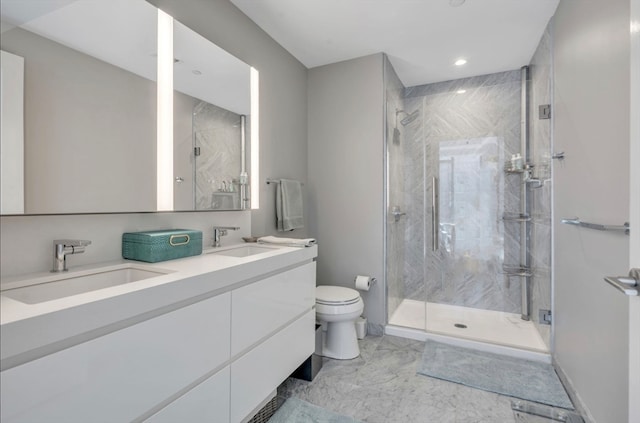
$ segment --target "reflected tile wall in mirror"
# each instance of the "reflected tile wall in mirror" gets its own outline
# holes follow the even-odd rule
[[[195,157],[195,210],[220,209],[240,209],[240,188],[238,182],[241,170],[241,151],[240,147],[241,127],[240,115],[202,101],[196,104],[193,110],[193,135],[194,147],[199,148],[200,154]]]

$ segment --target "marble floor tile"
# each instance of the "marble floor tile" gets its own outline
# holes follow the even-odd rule
[[[360,341],[361,356],[352,360],[340,360],[324,359],[323,367],[314,380],[310,382],[290,378],[279,387],[278,395],[283,398],[295,397],[340,414],[369,423],[514,423],[515,419],[508,397],[417,374],[416,370],[424,348],[423,342],[386,335],[382,337],[368,337]]]
[[[465,399],[456,409],[456,422],[485,422],[489,423],[502,422],[514,422],[515,418],[511,406],[511,398],[481,390],[468,387],[463,385],[459,385],[459,395]]]

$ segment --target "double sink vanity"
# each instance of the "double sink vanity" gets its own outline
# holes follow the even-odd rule
[[[33,19],[25,19],[23,3],[3,4],[2,22],[21,22],[3,29],[1,44],[3,84],[15,88],[3,91],[2,123],[13,136],[4,138],[16,166],[3,173],[0,214],[13,216],[156,212],[160,211],[243,210],[259,205],[257,192],[249,196],[245,189],[258,186],[259,172],[246,173],[246,161],[259,161],[259,154],[247,155],[245,131],[254,132],[259,121],[257,91],[259,72],[145,0],[111,0],[29,4]],[[272,397],[277,386],[315,351],[315,246],[303,248],[243,244],[209,249],[201,255],[150,264],[124,260],[92,266],[73,266],[67,271],[3,278],[0,290],[0,422],[243,422]],[[73,245],[62,244],[53,269],[63,270],[66,248],[79,253],[88,241]],[[157,162],[159,149],[175,153],[173,163]],[[65,178],[65,189],[59,189],[59,177],[71,169],[83,176]],[[258,151],[258,130],[250,137],[251,151]],[[158,128],[157,122],[173,123],[165,133]],[[120,227],[137,227],[138,217]],[[106,224],[102,217],[95,217],[94,226]],[[173,75],[157,83],[157,75]],[[214,231],[214,246],[220,234]]]
[[[167,422],[190,421],[240,422],[246,420],[275,394],[275,388],[314,352],[315,261],[317,246],[304,248],[244,244],[206,250],[198,256],[157,263],[145,263],[123,260],[98,266],[79,266],[62,273],[43,273],[4,281],[0,292],[1,388],[0,421],[5,422]]]

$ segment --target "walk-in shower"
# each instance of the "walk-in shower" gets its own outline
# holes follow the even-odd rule
[[[407,88],[402,87],[388,61],[385,65],[387,130],[386,173],[386,229],[387,333],[420,339],[444,336],[515,348],[534,353],[549,353],[550,335],[540,310],[550,309],[550,233],[549,184],[539,182],[551,175],[540,176],[550,152],[549,131],[540,133],[538,125],[549,125],[549,121],[527,124],[533,118],[531,93],[550,91],[545,75],[537,72],[542,81],[532,82],[528,67],[500,73]],[[545,99],[536,93],[536,101]],[[540,145],[531,148],[532,141]]]

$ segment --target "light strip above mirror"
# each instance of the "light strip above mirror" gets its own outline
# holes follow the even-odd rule
[[[158,8],[158,29],[157,40],[158,44],[157,63],[157,193],[157,211],[170,211],[174,209],[173,183],[173,61],[173,18]]]

